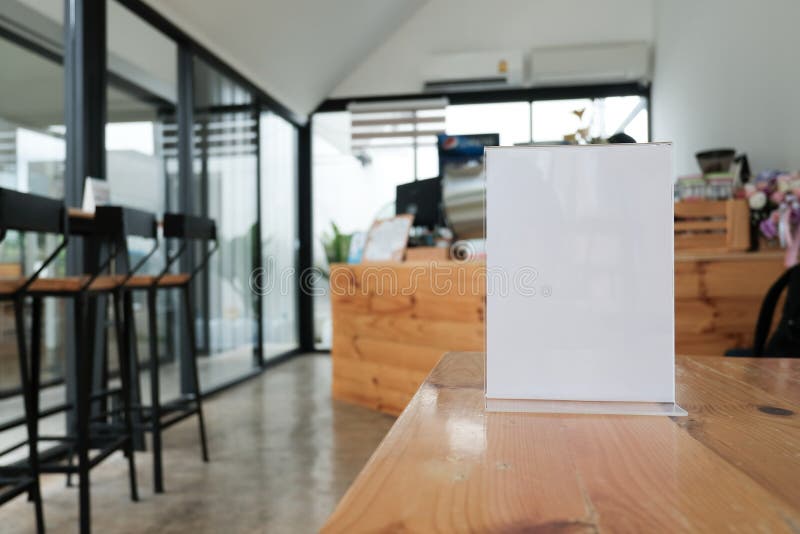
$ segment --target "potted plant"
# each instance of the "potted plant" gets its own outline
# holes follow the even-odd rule
[[[321,235],[321,239],[326,255],[328,265],[335,263],[346,263],[348,258],[351,238],[353,234],[346,234],[342,233],[337,225],[331,221],[331,233],[326,232]],[[330,275],[329,271],[323,271],[326,278]]]

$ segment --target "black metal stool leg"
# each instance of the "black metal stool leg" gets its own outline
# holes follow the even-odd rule
[[[74,466],[75,448],[74,444],[69,444],[69,450],[67,458],[67,464],[70,469],[67,473],[66,478],[66,487],[72,487],[72,469]]]
[[[138,493],[134,452],[134,436],[132,420],[132,405],[130,359],[126,333],[124,327],[122,296],[121,290],[116,290],[113,295],[113,301],[120,376],[122,395],[122,407],[125,430],[127,437],[125,448],[125,453],[128,460],[130,495],[132,501],[138,501]]]
[[[87,334],[84,327],[85,321],[86,295],[82,293],[74,297],[74,312],[76,356],[76,401],[75,414],[77,430],[76,434],[79,482],[79,522],[81,534],[87,534],[91,533],[90,484],[90,471],[89,454],[91,437],[89,420],[90,416],[90,390],[92,382],[92,355],[87,349],[85,341]]]
[[[29,492],[29,498],[34,502],[37,528],[37,532],[44,533],[44,524],[39,481],[38,442],[38,391],[34,390],[34,384],[33,374],[38,377],[38,368],[35,364],[31,364],[32,370],[29,374],[24,318],[24,301],[23,296],[18,296],[14,300],[15,324],[19,358],[20,376],[25,412],[28,437],[30,475],[33,480],[32,488]],[[37,344],[37,330],[40,330],[40,313],[37,318],[36,304],[34,304],[33,329],[33,343]],[[38,348],[33,348],[34,359],[38,358]]]
[[[186,327],[187,327],[187,338],[189,359],[189,363],[192,367],[191,371],[193,380],[194,392],[198,418],[199,429],[202,451],[202,456],[204,463],[209,461],[203,412],[202,403],[202,396],[200,388],[197,363],[196,347],[194,323],[194,313],[191,295],[191,286],[187,284],[182,287],[184,296]]]
[[[38,441],[38,423],[41,356],[42,297],[33,297],[32,320],[31,374],[30,378],[31,394],[31,405],[32,411],[36,416],[30,429],[32,442],[30,458],[31,470],[35,480],[35,490],[34,503],[36,514],[37,530],[40,534],[44,532],[44,523],[40,482],[40,476],[39,459],[37,447]]]
[[[131,402],[135,409],[131,413],[134,429],[134,449],[142,451],[146,451],[146,446],[144,435],[144,429],[142,424],[144,420],[140,394],[139,369],[136,327],[133,304],[133,293],[127,289],[122,291],[122,307],[121,316],[124,322],[124,337],[129,358],[130,365],[129,369],[131,378],[130,387],[130,394]]]
[[[157,493],[164,493],[163,476],[161,427],[160,385],[157,329],[156,302],[156,288],[151,287],[147,289],[149,348],[150,356],[149,367],[151,388],[150,426],[152,433],[154,490]]]

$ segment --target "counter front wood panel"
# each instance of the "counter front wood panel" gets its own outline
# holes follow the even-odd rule
[[[751,346],[753,333],[763,297],[768,289],[784,270],[783,251],[765,251],[756,253],[676,254],[675,271],[675,281],[676,353],[681,354],[710,355],[721,356],[727,349]],[[776,309],[776,316],[780,316],[781,306]]]
[[[421,262],[397,264],[334,265],[331,272],[331,296],[333,319],[333,397],[397,415],[402,411],[443,353],[453,350],[476,351],[484,348],[485,275],[483,263]]]
[[[434,369],[338,505],[322,532],[798,532],[800,515],[800,360],[679,357],[677,364],[677,397],[689,417],[560,415],[485,413],[483,392],[484,356],[478,353],[448,353]]]

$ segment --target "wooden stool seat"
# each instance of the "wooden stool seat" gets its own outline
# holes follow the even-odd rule
[[[26,292],[30,294],[46,294],[73,293],[80,290],[89,280],[89,276],[74,276],[72,277],[46,278],[38,278],[29,286]],[[98,277],[89,285],[88,291],[109,291],[114,289],[126,279],[124,275],[103,275]],[[178,287],[187,283],[191,275],[187,273],[171,273],[163,276],[158,282],[158,287]],[[26,282],[27,278],[16,278],[12,279],[0,279],[0,295],[11,295]],[[144,288],[152,286],[157,277],[153,275],[138,275],[130,278],[125,284],[125,288]]]
[[[187,273],[167,273],[158,280],[158,287],[179,287],[189,282],[191,275]],[[146,288],[152,286],[157,278],[157,276],[151,275],[137,275],[130,278],[125,285],[126,288]]]
[[[79,291],[89,280],[90,276],[73,276],[69,277],[49,278],[36,278],[26,290],[26,294],[71,294]],[[86,291],[111,291],[125,279],[120,275],[104,275],[96,277]],[[26,283],[27,278],[17,278],[0,280],[0,295],[11,295]]]

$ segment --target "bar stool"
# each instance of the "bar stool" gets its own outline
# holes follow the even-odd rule
[[[41,331],[41,297],[34,297],[31,343],[31,357],[29,361],[24,319],[24,307],[27,290],[39,279],[39,275],[48,267],[67,244],[68,225],[64,204],[56,200],[0,188],[0,243],[9,230],[63,235],[61,242],[37,270],[26,279],[0,280],[0,301],[13,301],[15,327],[17,342],[21,390],[23,397],[27,439],[0,452],[1,457],[28,445],[28,463],[25,467],[7,466],[0,469],[0,505],[27,491],[34,504],[37,532],[43,533],[45,529],[39,477],[40,473],[39,454],[37,449],[38,437],[38,399],[39,379],[39,358]]]
[[[65,466],[58,455],[51,461],[41,461],[34,455],[33,463],[38,471],[79,475],[80,532],[86,534],[90,533],[90,470],[116,451],[121,450],[127,456],[131,499],[138,501],[133,443],[133,427],[130,415],[131,370],[127,347],[120,343],[120,388],[93,391],[94,335],[86,330],[86,313],[89,300],[101,294],[119,295],[126,278],[102,274],[111,264],[118,252],[117,247],[112,246],[107,258],[90,275],[53,278],[38,278],[68,242],[69,224],[62,202],[6,190],[0,190],[0,212],[2,216],[1,227],[23,231],[59,233],[65,237],[57,249],[30,278],[4,284],[20,303],[16,318],[20,352],[25,350],[21,305],[25,296],[33,297],[31,367],[27,384],[29,391],[27,418],[33,451],[38,442],[57,442],[67,447],[69,461]],[[74,408],[75,427],[65,436],[38,436],[38,412],[41,329],[41,302],[44,297],[71,298],[74,308],[75,386],[75,403],[65,405],[64,409]],[[115,305],[115,322],[118,340],[123,339],[121,314]],[[108,241],[108,233],[96,232],[95,239]],[[108,408],[108,401],[118,399],[118,408]],[[92,402],[100,406],[98,413],[92,414]],[[73,453],[78,456],[77,466],[72,463]],[[97,450],[96,454],[90,457],[90,450]]]
[[[165,267],[158,275],[151,276],[135,275],[126,281],[125,288],[129,293],[134,290],[143,290],[147,292],[149,335],[150,406],[143,407],[143,429],[152,433],[154,488],[155,493],[164,493],[161,431],[192,415],[197,415],[203,462],[209,462],[204,419],[198,373],[194,323],[194,308],[192,302],[191,283],[194,278],[206,265],[210,257],[218,249],[216,226],[214,220],[181,214],[165,213],[163,223],[163,236],[167,239],[178,239],[182,241],[176,252],[168,255]],[[168,402],[163,402],[160,397],[158,344],[157,339],[156,300],[157,290],[178,289],[182,292],[184,309],[187,359],[191,378],[190,391]],[[206,250],[203,259],[188,273],[169,273],[170,268],[181,256],[190,243],[201,242]],[[209,250],[209,242],[213,245]]]

